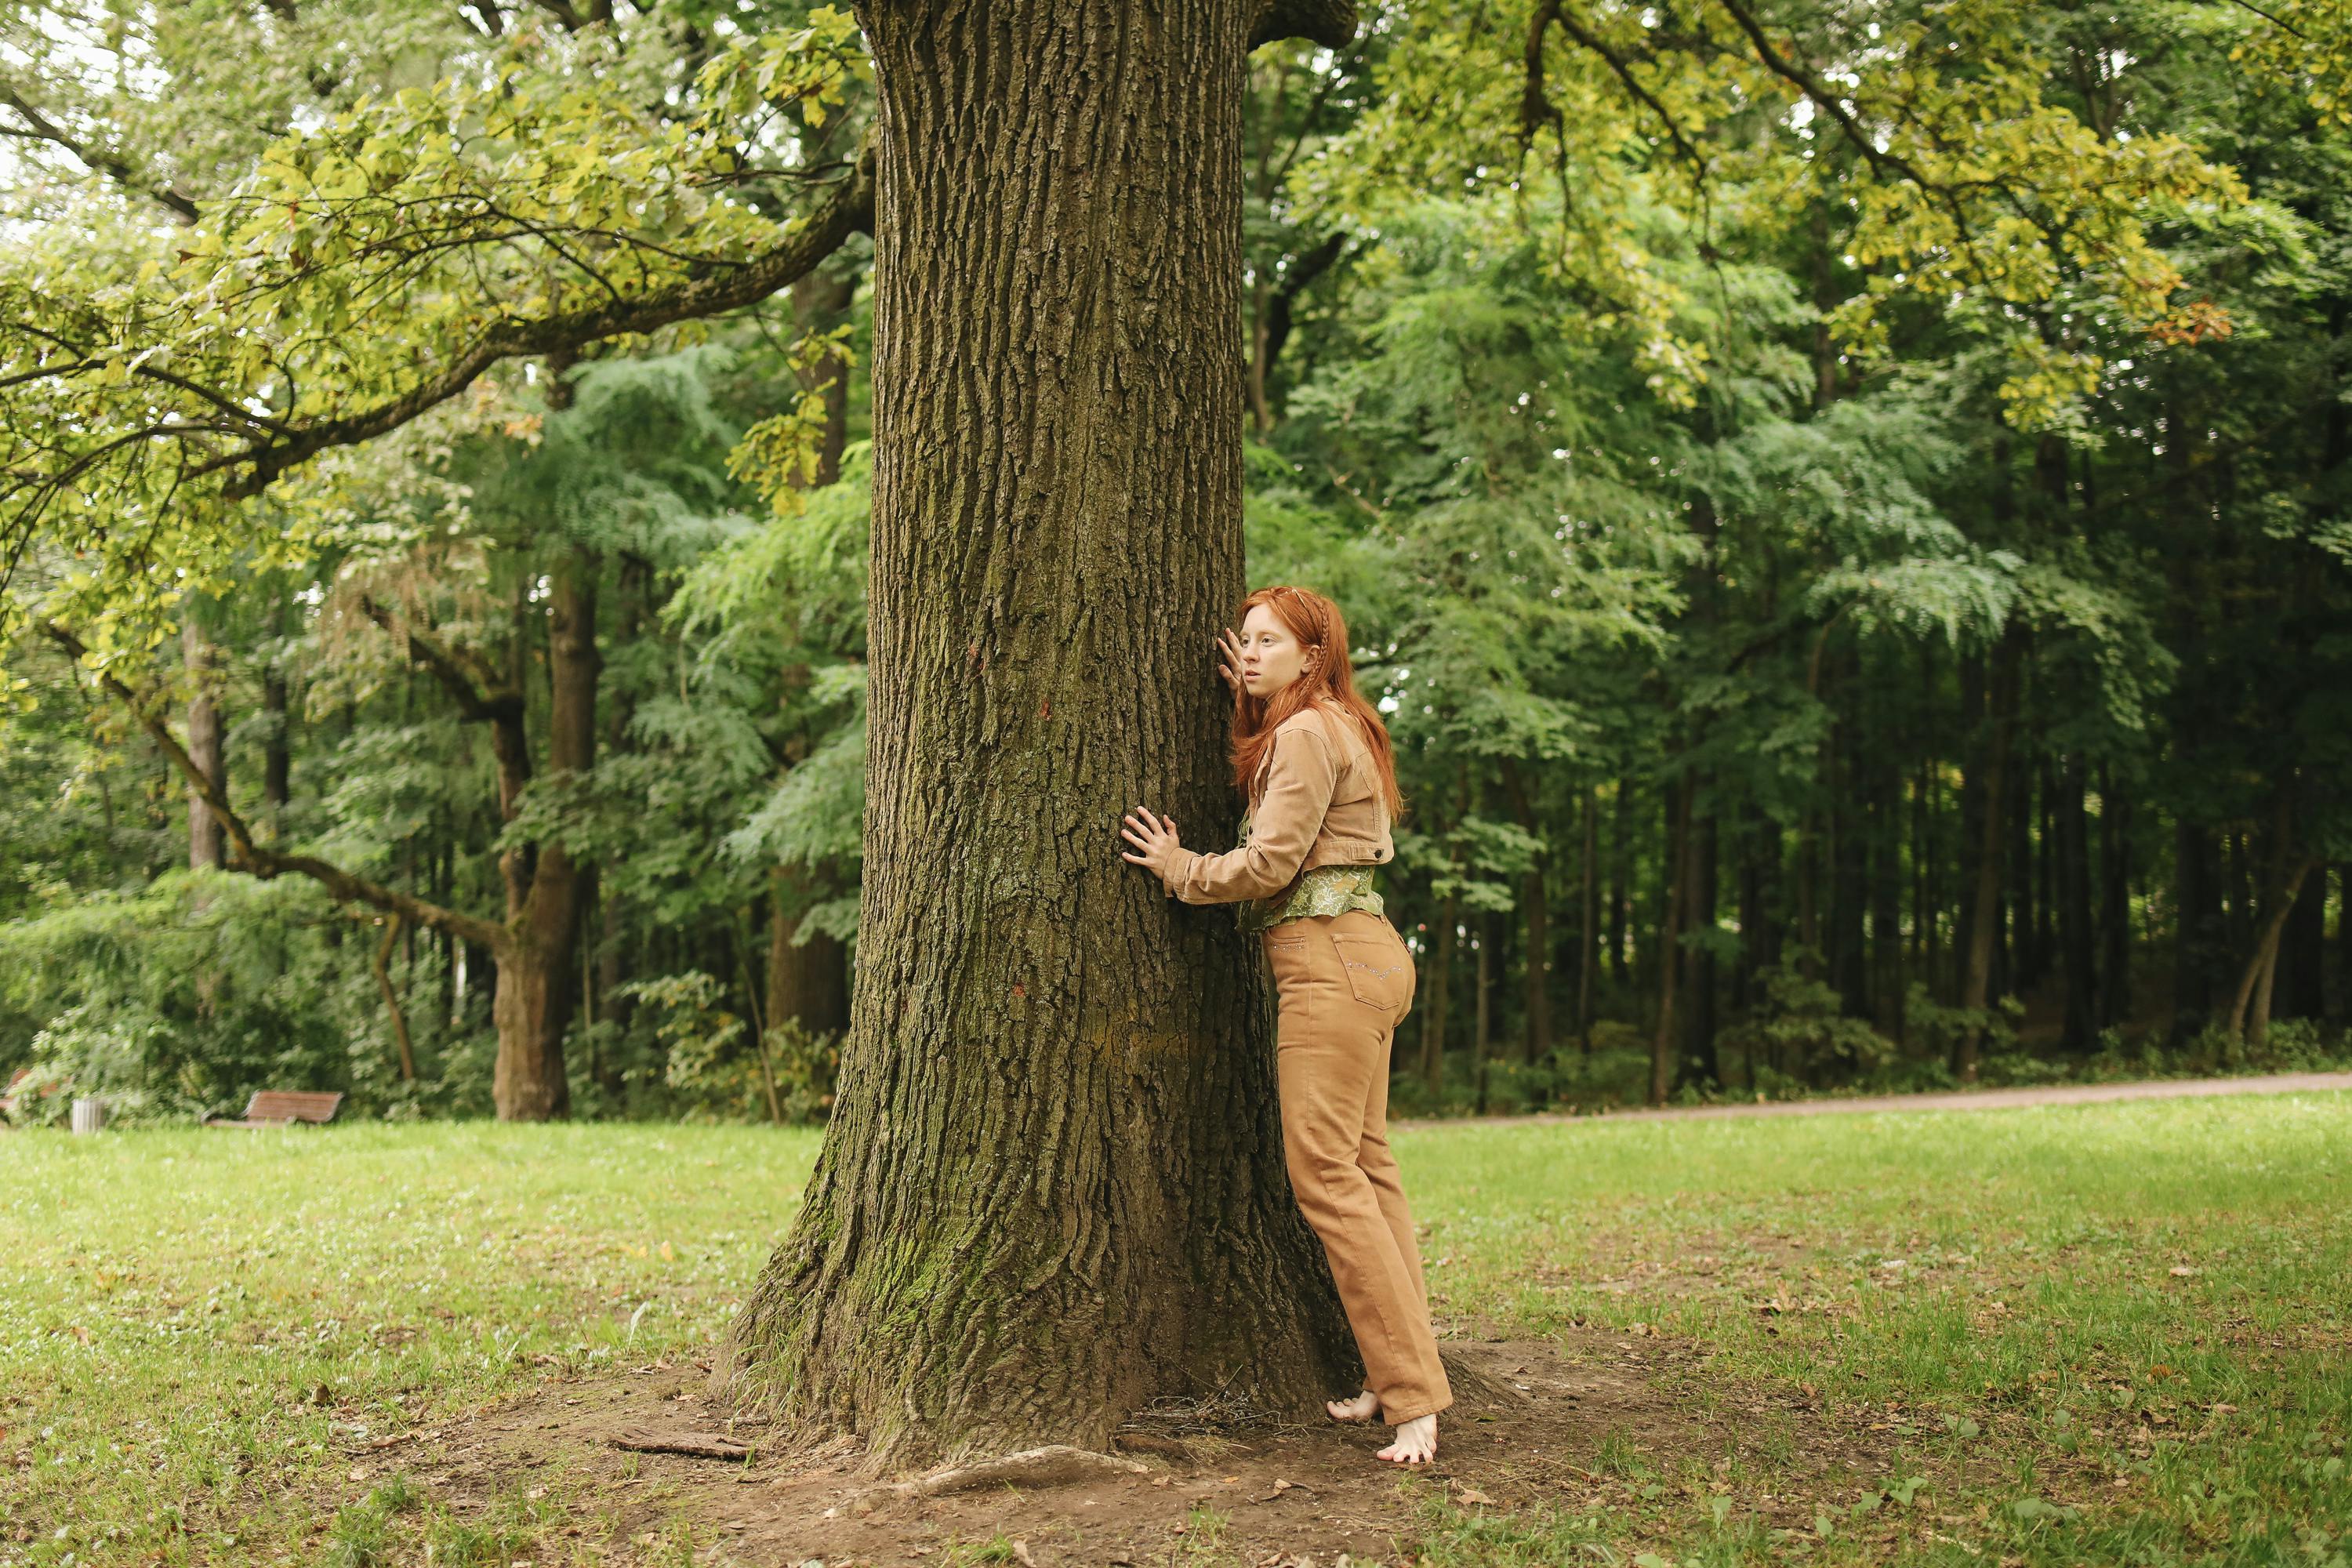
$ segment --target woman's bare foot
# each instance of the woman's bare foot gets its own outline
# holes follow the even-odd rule
[[[1368,1421],[1379,1413],[1379,1398],[1373,1391],[1368,1389],[1351,1399],[1326,1401],[1326,1409],[1335,1420],[1352,1423]]]
[[[1437,1442],[1437,1421],[1434,1413],[1404,1422],[1395,1427],[1395,1441],[1379,1452],[1378,1457],[1383,1460],[1401,1465],[1425,1463],[1434,1459]]]

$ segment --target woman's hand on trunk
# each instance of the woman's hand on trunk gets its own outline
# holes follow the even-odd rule
[[[1138,806],[1122,820],[1121,836],[1135,848],[1122,851],[1122,858],[1130,863],[1145,866],[1164,879],[1169,863],[1180,847],[1175,818],[1156,816],[1149,808]]]

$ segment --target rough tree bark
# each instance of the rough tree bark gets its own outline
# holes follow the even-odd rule
[[[1120,814],[1139,802],[1164,806],[1193,845],[1223,847],[1238,813],[1223,752],[1229,700],[1213,674],[1213,636],[1245,591],[1241,530],[1240,119],[1246,50],[1266,24],[1244,0],[1196,0],[1161,10],[1022,0],[982,11],[937,0],[875,0],[858,13],[879,68],[871,696],[860,952],[834,1118],[802,1208],[740,1311],[712,1375],[721,1393],[865,1439],[873,1468],[1057,1441],[1101,1447],[1124,1414],[1156,1394],[1209,1394],[1298,1411],[1355,1370],[1327,1269],[1287,1192],[1275,1105],[1270,982],[1226,910],[1179,907],[1118,854]]]

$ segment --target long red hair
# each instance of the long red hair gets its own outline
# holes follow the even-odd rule
[[[1353,715],[1359,721],[1369,748],[1391,821],[1403,816],[1403,800],[1397,782],[1391,742],[1377,710],[1359,694],[1354,684],[1344,617],[1336,603],[1308,589],[1279,584],[1252,592],[1237,610],[1232,625],[1240,628],[1251,609],[1262,605],[1286,626],[1304,648],[1318,654],[1312,668],[1265,700],[1241,691],[1234,712],[1232,758],[1236,786],[1247,795],[1272,749],[1276,729],[1286,720],[1318,701]]]

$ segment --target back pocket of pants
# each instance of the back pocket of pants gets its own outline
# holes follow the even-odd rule
[[[1356,1000],[1394,1016],[1410,995],[1412,978],[1409,955],[1402,951],[1402,944],[1385,937],[1333,934],[1331,938],[1346,974],[1349,990]]]

